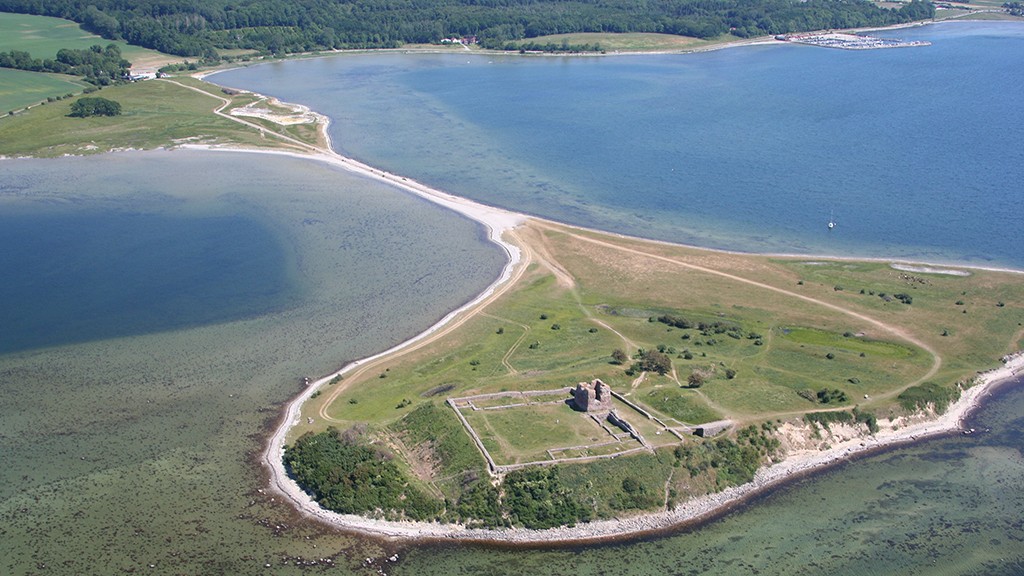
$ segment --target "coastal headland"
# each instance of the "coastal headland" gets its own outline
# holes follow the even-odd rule
[[[994,384],[1013,377],[1024,365],[1024,356],[1007,356],[1004,366],[979,374],[996,360],[977,365],[951,354],[949,329],[939,327],[964,315],[954,302],[929,302],[928,287],[961,288],[982,278],[1016,292],[1020,276],[1008,272],[931,269],[929,276],[908,274],[889,264],[762,257],[714,252],[578,230],[547,221],[523,219],[464,204],[460,207],[499,231],[513,258],[502,278],[484,294],[415,339],[382,354],[356,362],[311,384],[290,406],[263,459],[271,471],[271,485],[309,515],[336,527],[397,539],[445,538],[517,543],[572,542],[619,538],[709,519],[762,490],[799,475],[867,451],[960,430],[960,423]],[[614,493],[633,455],[601,460],[601,438],[562,440],[561,433],[587,436],[593,431],[562,430],[550,419],[585,418],[551,397],[522,402],[505,391],[539,392],[597,376],[653,414],[646,419],[627,414],[655,455],[670,454],[676,446],[701,446],[704,440],[689,435],[695,424],[727,417],[734,425],[719,438],[733,437],[751,423],[768,429],[780,444],[748,481],[732,484],[690,473],[662,469],[646,482],[658,486],[657,503],[646,510],[621,510],[590,521],[538,531],[521,527],[480,529],[469,523],[418,522],[331,512],[322,507],[290,477],[282,459],[286,444],[328,426],[371,426],[367,437],[393,451],[408,464],[409,475],[433,493],[456,499],[452,484],[486,473],[481,455],[477,470],[452,482],[438,446],[402,432],[404,417],[426,404],[441,406],[443,418],[457,418],[443,399],[480,393],[500,398],[464,411],[504,466],[543,459],[562,468],[561,474]],[[721,318],[744,325],[744,336],[695,347],[699,337],[654,321],[653,314],[684,309],[694,318]],[[615,345],[634,358],[644,344],[656,341],[653,332],[672,332],[661,340],[681,345],[661,347],[673,356],[671,373],[629,373],[610,356]],[[959,324],[954,348],[977,345],[1015,351],[1022,334],[1015,320],[987,345],[980,342],[991,337]],[[767,347],[746,338],[751,319],[775,307],[786,309],[786,301],[820,311],[799,313],[782,326],[758,319]],[[838,288],[838,276],[848,285],[856,281],[903,286],[917,284],[913,303]],[[856,406],[854,413],[872,413],[873,425],[849,421],[814,423],[803,414],[844,412]],[[796,387],[831,387],[841,388],[846,399],[827,405],[807,400]],[[907,403],[906,391],[937,382],[948,401]],[[787,340],[808,325],[819,335],[829,332],[840,341]],[[516,443],[519,419],[540,432],[531,442]],[[686,373],[703,373],[707,379],[699,389],[686,382]],[[603,279],[621,288],[619,293],[594,294]],[[514,414],[508,421],[495,420],[483,412]],[[993,312],[1006,311],[1005,302],[992,300]],[[643,451],[643,447],[623,443],[614,449]],[[589,474],[614,476],[614,481],[602,483]],[[485,337],[505,341],[490,350]],[[798,280],[808,272],[824,282]],[[684,408],[657,406],[670,399]],[[820,367],[799,366],[807,360],[820,362]],[[711,296],[732,290],[731,298]],[[545,409],[549,419],[534,420]],[[588,467],[576,475],[565,470]]]
[[[289,405],[263,456],[271,488],[287,497],[303,513],[336,528],[395,539],[443,539],[527,543],[581,542],[621,538],[707,520],[772,486],[858,454],[960,430],[961,423],[994,385],[1014,377],[1024,366],[1021,346],[1019,273],[924,264],[727,253],[584,230],[483,205],[340,156],[331,151],[293,140],[320,160],[396,186],[479,221],[510,258],[500,277],[483,293],[414,339],[316,380]],[[659,427],[642,429],[654,454],[691,441],[694,424],[727,417],[731,426],[720,438],[733,437],[743,426],[759,424],[779,445],[746,481],[683,484],[690,492],[669,487],[674,475],[670,470],[657,505],[573,525],[546,529],[473,527],[473,523],[399,520],[380,511],[370,516],[328,511],[297,483],[283,462],[286,446],[304,434],[324,431],[324,427],[370,427],[366,438],[396,454],[414,483],[436,497],[458,497],[451,478],[440,479],[445,455],[401,432],[404,417],[425,404],[443,406],[445,398],[481,393],[508,398],[506,391],[529,392],[574,384],[598,375],[646,407],[665,390],[680,393],[682,407],[656,412]],[[676,330],[653,314],[679,312],[703,319],[723,318],[742,326],[743,338],[707,339],[694,362],[698,332],[676,346],[657,346],[677,358],[669,374],[626,372],[627,364],[609,358],[615,345],[634,358],[652,338],[640,329]],[[531,460],[526,451],[507,444],[500,426],[484,422],[507,465]],[[601,350],[592,341],[560,348],[540,336],[580,336],[601,333]],[[490,351],[479,344],[484,333],[517,335]],[[849,411],[873,418],[827,420],[803,415]],[[836,405],[806,397],[818,389],[841,393]],[[569,460],[596,462],[595,441]],[[807,354],[807,346],[818,367],[794,366],[794,354]],[[524,359],[523,352],[553,349],[553,360]],[[478,468],[456,477],[485,476],[484,456],[476,452]],[[700,389],[687,382],[686,371],[708,377]],[[461,364],[461,368],[433,373],[423,365]],[[500,400],[485,409],[501,410],[517,400]],[[564,445],[541,449],[554,461]],[[842,362],[871,357],[860,366]],[[629,455],[600,461],[628,462]],[[938,394],[914,397],[921,388]],[[746,350],[727,350],[738,340]]]

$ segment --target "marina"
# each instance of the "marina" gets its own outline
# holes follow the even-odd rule
[[[828,33],[826,34],[809,34],[785,36],[784,35],[776,36],[777,40],[822,47],[855,50],[924,46],[932,44],[926,41],[908,41],[892,38],[882,38],[842,33]]]

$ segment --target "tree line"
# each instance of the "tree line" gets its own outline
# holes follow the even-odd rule
[[[77,21],[86,29],[108,39],[121,39],[136,45],[186,57],[217,58],[217,49],[251,49],[273,53],[303,52],[328,49],[397,47],[407,43],[439,43],[443,38],[475,36],[487,48],[506,48],[509,42],[555,34],[590,32],[626,33],[631,32],[661,33],[709,39],[728,33],[740,37],[794,33],[824,29],[891,25],[934,17],[935,6],[927,0],[914,0],[896,9],[881,8],[864,0],[483,0],[250,0],[177,0],[173,2],[147,0],[0,0],[0,11],[56,17]],[[560,51],[561,45],[552,45],[552,51]]]
[[[60,73],[79,76],[96,85],[105,85],[121,79],[129,70],[131,63],[122,58],[118,45],[110,44],[105,49],[97,44],[88,49],[60,49],[54,59],[33,59],[30,53],[23,51],[0,52],[0,67],[11,68],[36,72]]]

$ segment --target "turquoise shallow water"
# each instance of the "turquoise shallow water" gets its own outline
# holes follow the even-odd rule
[[[933,43],[923,48],[862,51],[830,50],[782,43],[694,54],[599,57],[531,57],[460,54],[415,55],[389,54],[349,55],[269,64],[215,75],[213,81],[300,102],[331,116],[335,148],[368,163],[486,203],[581,225],[703,246],[758,252],[785,252],[907,258],[1023,268],[1019,183],[1023,176],[1024,111],[1010,104],[1024,91],[1024,24],[1012,23],[951,23],[886,33]],[[830,232],[826,226],[832,213],[840,226]]]

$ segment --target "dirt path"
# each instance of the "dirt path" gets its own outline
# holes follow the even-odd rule
[[[942,362],[941,356],[933,348],[896,327],[882,322],[867,315],[843,308],[843,307],[774,286],[725,272],[636,249],[620,246],[563,229],[556,229],[572,238],[614,250],[661,261],[681,267],[726,278],[738,282],[754,286],[839,312],[868,323],[902,340],[910,343],[924,350],[933,356],[933,364],[926,374],[914,381],[877,398],[884,399],[896,396],[907,388],[923,382],[938,372]],[[538,226],[552,230],[557,228],[546,222],[534,220]]]
[[[637,378],[632,381],[631,386],[631,391],[636,389],[642,383],[646,376],[646,371],[643,371]]]
[[[630,355],[630,346],[634,349],[639,349],[638,345],[604,322],[594,317],[590,317],[589,320],[607,329],[615,334],[622,339],[626,347],[625,354]]]
[[[514,368],[509,362],[510,357],[512,356],[528,335],[531,328],[527,325],[523,324],[507,319],[481,312],[481,315],[516,325],[523,328],[524,332],[508,350],[501,360],[501,364],[505,366],[508,370],[510,375],[514,376],[519,374],[519,371]]]
[[[221,101],[221,105],[213,110],[213,113],[219,116],[238,123],[258,130],[264,139],[269,134],[280,139],[299,146],[308,150],[324,154],[335,155],[333,151],[324,149],[301,141],[292,137],[272,131],[268,132],[265,127],[222,112],[224,108],[231,104],[230,100],[217,95],[195,87],[186,85],[179,82],[167,79],[158,79],[158,81],[170,83],[199,93]]]

